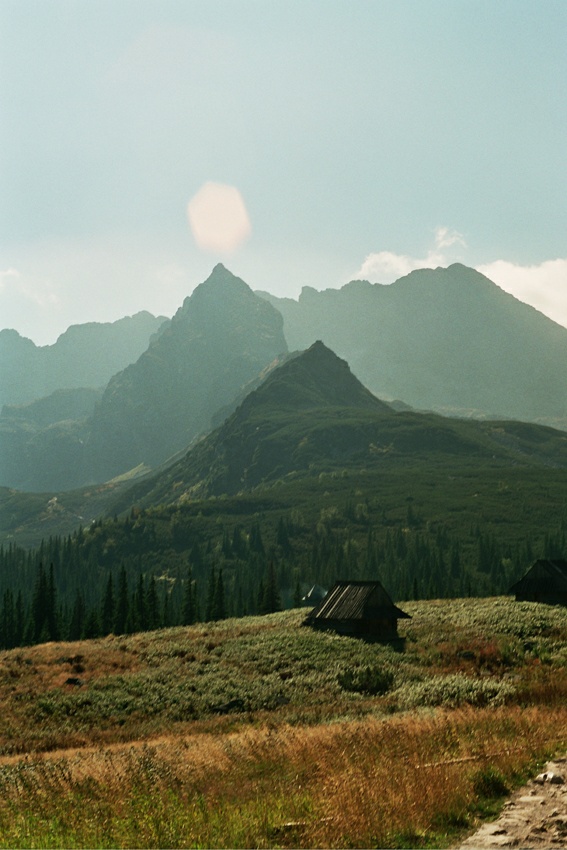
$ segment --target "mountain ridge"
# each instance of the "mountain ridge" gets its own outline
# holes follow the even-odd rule
[[[24,404],[46,396],[58,389],[99,388],[105,385],[113,374],[138,358],[167,319],[163,316],[156,317],[147,311],[140,311],[133,315],[124,317],[113,322],[90,322],[72,325],[58,337],[55,343],[38,347],[32,340],[20,335],[16,330],[7,328],[0,331],[0,410],[3,404]]]
[[[347,361],[365,385],[382,399],[400,399],[414,408],[445,411],[471,409],[485,416],[513,418],[567,425],[567,382],[561,365],[567,358],[567,330],[507,293],[483,275],[458,263],[447,268],[414,270],[388,286],[353,280],[339,289],[316,290],[305,286],[297,301],[262,293],[284,316],[284,331],[290,348],[302,348],[318,337]]]

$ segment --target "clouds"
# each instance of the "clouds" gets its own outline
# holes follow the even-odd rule
[[[21,302],[28,307],[48,308],[58,304],[59,300],[58,296],[49,280],[34,275],[30,276],[23,275],[18,269],[11,267],[5,270],[0,270],[0,294],[5,305],[11,302]]]
[[[417,269],[445,267],[455,262],[460,262],[473,267],[516,298],[530,305],[556,322],[567,327],[567,257],[544,261],[540,264],[524,265],[503,259],[499,259],[483,264],[476,264],[467,258],[467,244],[462,234],[445,226],[438,226],[435,231],[434,244],[424,258],[384,251],[369,254],[353,277],[383,284],[389,284]]]
[[[123,233],[96,235],[90,238],[68,240],[52,238],[25,245],[17,251],[0,250],[0,283],[0,312],[2,328],[13,328],[39,345],[51,344],[69,325],[93,321],[102,322],[112,321],[145,309],[157,315],[172,315],[192,289],[210,273],[210,258],[199,258],[197,249],[179,250],[174,240],[167,241],[149,236],[143,241]]]
[[[479,271],[507,292],[524,302],[530,304],[553,320],[567,327],[567,257],[545,261],[537,265],[524,266],[505,260],[498,260],[475,267]]]
[[[383,251],[369,254],[354,277],[381,283],[390,283],[414,270],[422,268],[436,268],[440,266],[446,266],[456,261],[455,250],[448,253],[444,250],[458,245],[466,249],[466,245],[462,234],[445,226],[438,226],[435,231],[434,245],[424,258],[417,258],[402,254],[397,254],[387,251]]]

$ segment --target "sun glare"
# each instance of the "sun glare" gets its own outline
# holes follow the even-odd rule
[[[251,226],[247,210],[240,192],[236,187],[207,181],[188,203],[187,212],[189,224],[196,243],[201,249],[212,252],[230,253],[234,251],[250,236]]]

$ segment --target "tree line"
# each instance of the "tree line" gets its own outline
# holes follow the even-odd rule
[[[371,520],[361,507],[347,504],[341,509],[323,509],[315,522],[309,524],[295,511],[284,512],[271,524],[256,517],[246,526],[241,522],[215,518],[206,523],[201,518],[175,511],[132,512],[125,520],[102,520],[65,538],[51,537],[33,551],[14,546],[0,547],[0,647],[6,648],[52,640],[71,640],[134,632],[211,620],[267,613],[300,605],[305,592],[315,583],[329,589],[336,579],[380,579],[394,600],[505,594],[536,556],[561,557],[565,550],[566,527],[562,526],[534,541],[529,534],[516,543],[504,542],[480,523],[455,532],[442,523],[424,524],[409,510],[404,522],[390,525]]]

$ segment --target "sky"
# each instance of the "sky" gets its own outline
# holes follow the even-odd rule
[[[479,269],[503,288],[567,327],[567,0],[29,0],[0,0],[0,328],[12,327],[38,344],[50,344],[72,323],[113,320],[143,310],[170,317],[219,260],[254,289],[296,298],[304,285],[333,289],[357,277],[386,285],[415,268],[444,266],[457,261]]]

